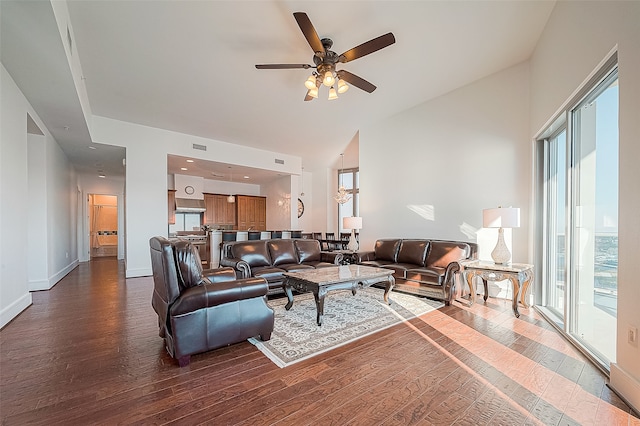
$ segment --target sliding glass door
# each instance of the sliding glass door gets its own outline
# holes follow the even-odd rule
[[[554,134],[547,140],[546,151],[547,160],[546,165],[545,210],[547,214],[545,218],[546,224],[545,242],[546,252],[545,262],[546,284],[544,289],[546,305],[554,314],[558,322],[562,323],[565,311],[566,255],[566,187],[567,183],[566,176],[567,163],[566,158],[566,127],[561,127],[559,131]]]
[[[572,169],[573,175],[571,221],[572,246],[571,259],[571,281],[573,289],[571,300],[571,315],[569,323],[569,332],[590,350],[609,361],[615,360],[617,290],[618,236],[618,82],[617,72],[611,74],[571,111],[572,143]]]
[[[617,67],[615,62],[600,72],[600,78],[584,90],[573,106],[555,121],[540,142],[543,157],[542,232],[543,312],[560,327],[565,334],[607,370],[616,357],[617,268],[618,262],[618,88]]]

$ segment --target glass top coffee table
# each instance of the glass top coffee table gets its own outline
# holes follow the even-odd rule
[[[317,309],[317,324],[321,327],[323,316],[325,295],[332,290],[351,290],[354,296],[359,288],[364,288],[379,283],[385,283],[384,302],[391,304],[388,295],[396,283],[393,274],[394,270],[358,265],[345,265],[336,267],[330,267],[294,272],[283,273],[284,279],[283,287],[288,299],[285,309],[290,311],[294,301],[292,291],[294,289],[299,292],[313,292]]]

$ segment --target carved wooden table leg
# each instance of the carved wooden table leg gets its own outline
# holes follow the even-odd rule
[[[391,301],[388,296],[391,291],[395,285],[395,278],[391,274],[385,286],[385,292],[383,297],[385,302],[389,305],[391,304]]]
[[[516,277],[511,276],[509,279],[512,283],[513,288],[512,307],[514,314],[518,319],[520,315],[518,309],[518,296],[520,288],[519,279]]]
[[[467,282],[470,290],[470,294],[469,305],[467,306],[471,306],[475,303],[476,299],[476,291],[474,283],[474,278],[476,274],[472,271],[464,271],[463,274],[466,279]]]
[[[290,310],[293,304],[294,299],[293,298],[291,286],[287,284],[286,280],[283,286],[285,292],[288,299],[288,303],[284,306],[287,311]]]
[[[313,292],[317,310],[317,325],[320,326],[322,325],[324,310],[324,300],[327,293],[327,289],[321,288],[317,292],[315,291]]]

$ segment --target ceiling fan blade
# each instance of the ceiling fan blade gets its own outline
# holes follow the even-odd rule
[[[344,63],[351,61],[372,53],[395,43],[395,37],[391,32],[368,41],[343,53],[339,57],[339,62]]]
[[[304,69],[315,68],[314,66],[307,64],[259,64],[254,66],[258,69]]]
[[[316,31],[313,25],[305,12],[295,12],[293,15],[297,22],[306,39],[311,47],[315,52],[324,52],[324,48]]]
[[[304,101],[310,101],[314,99],[314,98],[307,93],[304,99]]]
[[[369,93],[372,93],[378,87],[360,77],[345,70],[340,70],[336,72],[339,78],[344,80],[349,83]]]

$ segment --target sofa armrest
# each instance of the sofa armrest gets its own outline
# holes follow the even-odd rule
[[[445,283],[448,282],[453,282],[453,278],[456,273],[462,270],[462,268],[461,264],[457,261],[453,262],[450,262],[445,271],[445,275],[444,279]]]
[[[371,261],[375,260],[375,252],[373,251],[368,251],[366,252],[358,252],[358,263],[362,262],[363,261]]]
[[[343,260],[343,255],[342,253],[334,252],[321,252],[321,261],[334,264],[335,265],[341,265]]]
[[[231,267],[225,267],[221,268],[203,270],[202,273],[203,276],[209,279],[209,281],[213,283],[229,281],[236,280],[237,278],[235,269]]]
[[[247,278],[251,277],[251,269],[249,265],[246,261],[240,259],[234,258],[222,258],[220,261],[220,265],[232,268],[239,273],[240,278]]]
[[[212,307],[232,302],[259,297],[266,297],[268,290],[268,285],[266,280],[262,278],[249,278],[217,283],[212,283],[205,279],[202,285],[195,286],[188,289],[182,293],[170,309],[172,315],[181,315],[191,313],[201,309]]]

